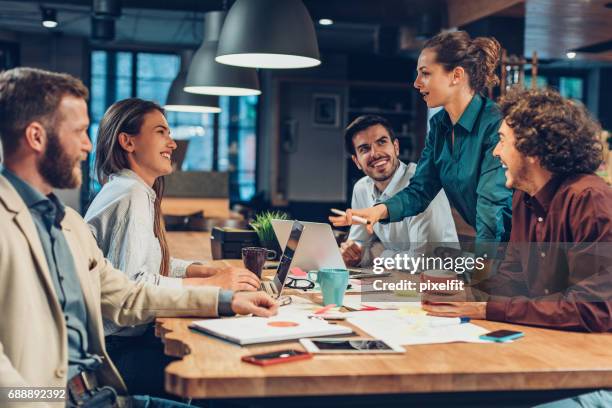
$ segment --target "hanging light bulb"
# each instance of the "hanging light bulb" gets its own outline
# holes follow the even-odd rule
[[[225,64],[243,67],[266,68],[303,68],[316,66],[321,63],[315,29],[311,16],[301,0],[237,0],[231,8],[220,35],[216,61]]]
[[[215,61],[219,36],[225,19],[226,13],[222,11],[213,11],[205,14],[204,21],[204,38],[202,44],[195,54],[188,71],[185,87],[185,91],[191,93],[215,95],[243,96],[261,94],[256,70],[252,68],[246,68],[223,65]]]
[[[181,58],[181,67],[179,72],[170,87],[164,108],[169,111],[204,113],[220,113],[221,109],[219,106],[219,98],[211,95],[198,95],[184,91],[188,68],[193,54],[191,50],[182,51]]]
[[[58,26],[57,15],[57,13],[55,9],[47,8],[41,8],[41,15],[42,25],[47,28],[54,28]]]

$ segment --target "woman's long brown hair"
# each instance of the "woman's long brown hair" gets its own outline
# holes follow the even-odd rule
[[[97,135],[95,162],[96,174],[101,184],[105,183],[109,176],[122,170],[130,168],[126,152],[121,146],[118,139],[121,133],[126,133],[130,135],[139,135],[146,114],[156,110],[165,115],[165,110],[155,103],[137,98],[129,98],[117,102],[108,108],[100,123]],[[161,210],[161,204],[164,188],[164,177],[158,177],[152,186],[156,194],[154,206],[154,233],[160,244],[162,255],[162,260],[159,271],[162,276],[169,276],[169,253]]]

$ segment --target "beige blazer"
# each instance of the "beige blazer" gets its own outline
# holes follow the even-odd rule
[[[65,387],[67,383],[67,331],[61,307],[58,301],[41,243],[34,222],[26,205],[7,179],[0,175],[0,387],[20,386]],[[131,281],[120,271],[113,268],[100,251],[87,225],[78,213],[68,207],[62,228],[73,256],[84,297],[88,317],[89,351],[104,357],[103,367],[98,371],[98,379],[101,384],[114,386],[121,394],[126,392],[125,385],[105,350],[102,316],[120,325],[132,325],[150,322],[156,317],[185,316],[217,316],[218,288],[209,287],[185,289],[165,288]]]

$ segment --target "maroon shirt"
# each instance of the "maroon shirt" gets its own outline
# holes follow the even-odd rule
[[[612,331],[612,190],[600,177],[590,174],[580,174],[564,178],[554,177],[533,198],[523,191],[515,191],[513,198],[513,216],[509,248],[497,274],[479,285],[490,295],[487,304],[486,319],[554,328],[608,332]]]

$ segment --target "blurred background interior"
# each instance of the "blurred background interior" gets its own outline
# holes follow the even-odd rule
[[[503,85],[490,91],[494,97],[517,84],[556,87],[564,96],[582,101],[607,130],[612,126],[612,2],[603,0],[303,0],[315,31],[321,66],[297,69],[259,69],[245,80],[255,95],[213,97],[210,101],[221,113],[168,111],[167,117],[179,146],[173,157],[178,169],[168,180],[164,209],[170,228],[180,228],[187,221],[195,229],[226,223],[239,225],[263,210],[283,210],[292,218],[325,222],[330,207],[349,207],[354,182],[362,176],[343,149],[343,129],[353,118],[366,113],[380,114],[390,120],[400,141],[402,161],[416,161],[423,147],[429,113],[413,86],[417,57],[423,41],[443,29],[465,29],[473,36],[496,36],[505,50]],[[95,146],[97,127],[106,109],[114,102],[130,96],[153,100],[162,105],[181,103],[168,100],[173,81],[182,82],[198,58],[193,52],[218,39],[221,21],[212,11],[230,11],[235,1],[207,0],[21,0],[0,2],[0,69],[28,66],[69,73],[82,79],[90,90],[91,138]],[[60,193],[67,204],[83,212],[100,187],[92,171],[93,155],[89,155],[82,189]],[[283,19],[282,11],[268,10],[261,13],[263,19]],[[460,232],[469,236],[471,232],[460,225]],[[602,178],[611,174],[602,166]],[[187,219],[183,216],[195,213],[201,216]],[[605,143],[611,143],[607,134],[601,135]]]

